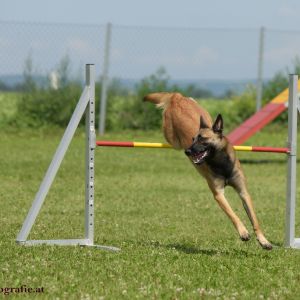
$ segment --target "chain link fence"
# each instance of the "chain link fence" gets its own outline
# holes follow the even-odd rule
[[[57,68],[60,62],[64,57],[68,56],[71,62],[71,68],[70,72],[73,77],[84,76],[84,65],[87,63],[95,63],[100,71],[103,62],[104,34],[105,26],[95,26],[51,24],[23,23],[0,22],[0,80],[5,83],[12,85],[22,80],[26,60],[31,59],[33,64],[33,72],[36,78],[46,76],[51,72]]]
[[[111,25],[46,24],[32,23],[0,22],[0,88],[13,89],[24,80],[23,74],[26,67],[26,61],[31,60],[32,66],[33,78],[40,82],[46,82],[55,73],[64,58],[68,57],[70,64],[69,72],[70,77],[84,81],[84,64],[93,62],[96,66],[97,77],[102,79],[102,98],[106,96],[107,79],[118,78],[120,84],[129,89],[133,89],[136,83],[146,76],[155,73],[159,68],[163,68],[172,82],[183,85],[192,84],[210,91],[216,96],[221,96],[228,90],[239,92],[243,90],[248,83],[261,84],[263,80],[271,78],[278,71],[287,69],[292,70],[293,62],[300,54],[300,32],[285,31],[264,29],[262,38],[260,29],[218,29],[204,28],[196,29],[136,27],[130,27]]]
[[[172,79],[201,81],[220,80],[227,81],[256,80],[258,69],[259,41],[260,29],[181,29],[141,27],[130,27],[111,25],[109,56],[109,76],[127,80],[138,80],[154,72],[160,67],[164,67]],[[74,76],[83,75],[84,63],[96,63],[98,75],[103,71],[106,25],[49,24],[28,23],[0,22],[0,75],[2,80],[9,77],[22,75],[26,58],[32,57],[36,73],[43,76],[56,68],[62,58],[68,54],[72,63],[72,72]],[[279,31],[266,29],[264,36],[264,66],[263,70],[264,78],[271,78],[274,73],[291,65],[295,57],[299,55],[300,49],[300,32]]]

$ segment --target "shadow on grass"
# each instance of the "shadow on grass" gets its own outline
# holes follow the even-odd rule
[[[160,245],[160,247],[164,247],[170,249],[174,249],[181,252],[188,254],[200,254],[210,256],[220,256],[251,257],[262,257],[262,255],[266,258],[270,257],[268,256],[270,255],[264,256],[264,254],[272,253],[272,251],[282,249],[284,248],[284,246],[282,242],[272,241],[270,241],[273,246],[273,250],[269,251],[262,249],[258,244],[257,247],[257,253],[253,253],[252,251],[247,251],[240,249],[221,250],[219,249],[204,249],[198,248],[194,246],[184,244],[180,244],[178,243],[165,245]]]
[[[243,164],[254,164],[252,165],[259,164],[276,164],[274,163],[281,164],[286,164],[287,162],[287,160],[285,159],[240,159],[240,162]],[[297,164],[299,164],[300,162],[299,158],[297,161]]]
[[[279,248],[284,248],[284,243],[282,242],[274,241],[270,240],[270,243],[274,246],[272,247]]]
[[[203,255],[212,257],[215,256],[231,257],[244,259],[245,258],[250,258],[259,257],[266,260],[272,259],[273,255],[270,255],[276,251],[285,249],[283,243],[279,241],[270,241],[273,246],[273,250],[269,251],[261,248],[257,241],[241,242],[241,247],[241,248],[232,248],[223,249],[222,247],[208,248],[200,248],[189,243],[184,242],[180,243],[180,242],[177,243],[163,244],[158,241],[145,242],[139,243],[142,245],[147,247],[162,248],[169,250],[174,250],[185,254],[194,255]],[[250,247],[250,242],[253,247],[253,242],[257,248],[248,248],[248,244]],[[241,249],[244,245],[245,250]]]
[[[190,245],[186,245],[180,244],[176,243],[178,244],[169,244],[165,246],[166,248],[170,249],[174,249],[181,252],[188,254],[202,254],[210,256],[219,255],[220,253],[220,251],[211,249],[200,249]]]
[[[176,243],[177,244],[160,245],[160,247],[164,247],[168,249],[174,249],[178,251],[182,252],[186,254],[197,254],[211,256],[225,256],[246,257],[251,257],[262,256],[259,254],[257,254],[243,250],[239,249],[224,250],[216,249],[204,249],[198,248],[194,246]]]

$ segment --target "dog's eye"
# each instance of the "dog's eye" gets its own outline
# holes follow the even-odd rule
[[[198,135],[198,141],[201,141],[202,142],[207,140],[207,137],[200,135]]]

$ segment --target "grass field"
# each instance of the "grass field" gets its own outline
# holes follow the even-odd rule
[[[49,129],[41,131],[16,131],[2,132],[0,136],[1,227],[0,248],[0,288],[25,286],[35,288],[43,287],[43,293],[36,294],[8,295],[8,299],[38,298],[45,299],[300,299],[300,250],[285,249],[283,245],[284,237],[286,161],[284,156],[276,154],[239,153],[239,157],[247,162],[243,166],[259,219],[267,237],[275,246],[273,251],[261,250],[253,235],[250,242],[241,242],[232,225],[215,202],[204,181],[196,172],[181,152],[163,149],[125,149],[109,148],[97,149],[96,158],[95,202],[95,237],[96,243],[121,247],[122,251],[118,253],[106,252],[92,248],[47,246],[27,247],[16,245],[15,239],[63,132]],[[82,238],[84,231],[84,133],[78,130],[30,236],[33,239],[64,238]],[[285,146],[286,129],[270,126],[249,141],[252,145]],[[164,141],[160,132],[124,132],[107,135],[104,139],[152,141]],[[229,187],[226,195],[251,232],[250,224],[236,194]],[[300,214],[297,210],[297,233],[300,237]]]

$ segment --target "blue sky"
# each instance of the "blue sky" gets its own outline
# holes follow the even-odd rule
[[[249,1],[235,0],[228,0],[224,1],[220,0],[187,0],[183,1],[169,0],[153,0],[149,1],[137,0],[109,0],[105,1],[97,0],[51,0],[46,1],[36,0],[1,0],[0,20],[50,22],[83,23],[103,24],[109,22],[120,25],[176,27],[205,27],[256,28],[262,25],[271,28],[287,29],[292,30],[300,28],[298,20],[300,8],[300,1],[294,0],[253,0]]]
[[[267,28],[265,41],[264,66],[264,78],[272,77],[276,71],[290,67],[295,57],[300,55],[300,25],[299,21],[300,1],[258,0],[247,1],[237,0],[216,1],[188,0],[183,1],[159,0],[146,1],[138,0],[111,0],[105,1],[97,0],[53,0],[49,1],[33,0],[1,0],[0,19],[1,24],[0,31],[0,74],[22,74],[25,58],[31,54],[39,72],[49,72],[58,65],[60,59],[65,55],[69,55],[74,63],[74,72],[86,63],[95,62],[98,73],[102,72],[105,24],[110,21],[113,26],[109,74],[114,77],[140,78],[153,73],[159,66],[165,66],[172,78],[185,79],[197,78],[202,79],[239,79],[256,78],[257,72],[259,29],[262,25]],[[59,25],[42,25],[43,23],[74,24],[92,24],[91,26]],[[32,23],[15,25],[4,21]]]

